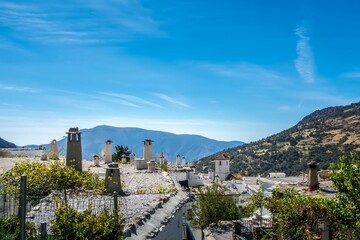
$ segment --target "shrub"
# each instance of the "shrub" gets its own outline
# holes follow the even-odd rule
[[[14,215],[9,218],[0,218],[0,239],[5,240],[14,240],[19,239],[20,233],[20,220],[16,215],[15,217]],[[35,224],[27,221],[26,226],[26,239],[33,240],[31,239],[36,239],[36,231]]]
[[[5,157],[3,158],[11,157],[11,152],[8,150],[0,150],[0,157]]]
[[[20,184],[18,180],[23,174],[27,174],[28,196],[44,196],[50,194],[52,190],[70,189],[83,190],[92,190],[98,193],[103,192],[105,187],[104,182],[92,173],[85,171],[81,172],[77,171],[72,167],[66,167],[64,163],[59,161],[49,162],[42,162],[38,161],[32,162],[27,160],[16,163],[12,169],[0,175],[0,185],[4,186],[3,192],[6,193],[14,194],[18,193]]]
[[[226,188],[222,186],[214,183],[211,187],[199,188],[199,192],[196,195],[195,201],[192,205],[190,214],[188,218],[193,226],[203,229],[208,226],[212,223],[217,223],[224,220],[233,220],[238,219],[240,215],[240,211],[232,200],[230,196],[225,195]]]
[[[114,209],[111,213],[108,207],[96,215],[92,215],[92,208],[91,204],[83,213],[79,213],[64,202],[60,202],[59,207],[55,212],[55,218],[52,222],[51,230],[52,234],[48,239],[72,239],[76,240],[89,239],[122,239],[122,234],[124,223],[122,216],[119,216],[117,210]]]

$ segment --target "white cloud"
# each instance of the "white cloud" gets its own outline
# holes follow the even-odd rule
[[[310,39],[307,35],[308,31],[306,27],[301,26],[295,29],[295,33],[299,38],[297,42],[297,46],[296,49],[298,56],[296,60],[295,61],[295,65],[296,69],[300,76],[305,82],[310,83],[314,82],[315,78],[314,74],[315,62],[314,64],[313,54],[309,43]]]
[[[252,63],[247,62],[227,63],[207,63],[201,62],[203,63],[191,63],[198,68],[220,76],[230,78],[244,80],[253,81],[269,85],[276,85],[282,84],[286,85],[289,84],[291,79],[283,74],[268,68]]]
[[[124,100],[128,102],[131,102],[139,104],[146,105],[158,108],[163,108],[161,105],[154,103],[150,101],[148,101],[138,97],[124,94],[120,94],[108,92],[97,92],[100,94],[117,98]]]
[[[23,93],[37,93],[42,92],[38,89],[29,87],[22,86],[8,85],[4,84],[0,84],[0,92],[1,90],[5,91],[9,91]]]
[[[59,3],[54,4],[49,2],[41,4],[0,2],[0,27],[4,26],[22,34],[26,34],[32,40],[51,42],[82,43],[113,42],[123,42],[132,40],[135,35],[150,36],[161,36],[166,35],[159,28],[161,23],[153,18],[151,11],[143,6],[139,1],[102,1],[80,0],[65,4]]]
[[[189,105],[183,102],[173,98],[167,95],[160,93],[154,93],[154,97],[155,96],[172,104],[176,105],[180,107],[187,108],[192,108]]]

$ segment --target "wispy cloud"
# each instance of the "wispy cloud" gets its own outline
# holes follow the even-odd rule
[[[96,1],[81,0],[77,1],[72,1],[71,4],[64,4],[48,2],[40,5],[25,3],[21,3],[0,2],[0,26],[4,26],[22,34],[26,34],[30,39],[51,42],[84,43],[111,42],[122,42],[131,40],[135,35],[150,36],[161,36],[165,34],[159,29],[161,23],[154,19],[150,10],[142,6],[140,2],[135,0],[123,1]]]
[[[235,79],[248,80],[260,82],[267,84],[288,84],[290,79],[283,74],[273,70],[253,63],[245,62],[239,62],[237,63],[195,63],[196,66],[201,69],[223,77],[226,77]]]
[[[300,76],[305,82],[310,83],[314,82],[315,78],[314,74],[315,62],[314,64],[313,54],[309,43],[311,39],[307,36],[308,30],[307,28],[303,26],[299,26],[299,27],[295,29],[295,35],[299,37],[297,44],[296,50],[298,55],[297,59],[295,61],[295,65],[296,69]]]
[[[58,98],[61,103],[65,103],[72,104],[72,106],[74,102],[78,102],[77,106],[81,106],[82,109],[86,108],[93,109],[95,108],[95,104],[98,108],[103,108],[107,106],[103,102],[119,104],[127,107],[136,108],[142,108],[141,106],[132,102],[119,98],[110,95],[102,94],[100,97],[100,92],[95,92],[99,94],[94,94],[78,92],[71,91],[67,90],[57,89],[48,89],[48,92],[56,92],[61,94],[57,96],[51,96],[51,98]],[[89,105],[90,102],[93,105]]]
[[[341,75],[341,77],[346,78],[353,78],[360,79],[360,72],[347,72],[349,73],[345,73]]]
[[[141,98],[134,96],[124,94],[120,94],[108,92],[96,92],[103,95],[114,97],[117,98],[124,100],[128,102],[131,102],[139,104],[146,105],[158,108],[163,108],[162,106],[153,102],[145,100]]]
[[[34,88],[22,86],[12,85],[0,84],[0,90],[5,91],[9,91],[23,93],[37,93],[41,92],[41,90]]]
[[[167,95],[160,93],[154,93],[154,97],[155,96],[170,103],[180,107],[187,108],[191,108],[190,105],[187,104],[179,100],[173,98]]]

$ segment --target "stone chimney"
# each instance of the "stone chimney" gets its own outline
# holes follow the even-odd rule
[[[94,166],[99,167],[100,167],[100,163],[99,156],[97,154],[93,154],[93,158]]]
[[[180,164],[180,154],[177,154],[176,159],[176,165],[179,166]]]
[[[122,156],[121,162],[122,160],[122,163],[126,163],[127,161],[127,157],[124,153]]]
[[[130,163],[133,164],[134,164],[135,157],[135,153],[132,152],[130,155]]]
[[[309,192],[314,191],[319,189],[318,175],[317,170],[317,166],[318,166],[316,162],[314,161],[313,161],[308,164],[309,168],[309,176],[308,183],[309,181],[308,190]]]
[[[57,160],[59,159],[58,152],[58,147],[56,139],[55,139],[53,140],[52,140],[50,148],[49,157],[49,159],[53,160]]]
[[[115,190],[118,194],[122,194],[123,193],[121,185],[120,170],[118,164],[108,164],[107,168],[106,169],[105,186],[107,190],[108,193],[113,193]]]
[[[105,164],[112,163],[112,156],[111,145],[112,141],[110,140],[108,140],[104,143],[106,144],[105,149]]]
[[[81,138],[81,133],[78,128],[78,127],[74,128],[70,128],[68,132],[67,131],[68,137],[67,145],[66,166],[74,166],[77,171],[82,171],[82,159]]]
[[[182,158],[182,163],[180,164],[184,167],[186,164],[186,159],[184,155]]]
[[[152,143],[153,141],[149,139],[146,139],[142,142],[144,142],[144,145],[143,154],[145,162],[150,162],[148,161],[152,160]]]
[[[153,160],[149,160],[151,161],[147,162],[148,166],[148,170],[146,171],[150,172],[154,172],[155,170],[155,161]]]

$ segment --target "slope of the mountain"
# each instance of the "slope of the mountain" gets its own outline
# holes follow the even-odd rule
[[[186,157],[186,161],[194,161],[219,151],[243,144],[241,141],[233,141],[229,142],[212,140],[198,135],[179,135],[166,132],[148,130],[137,128],[124,128],[108,126],[99,126],[89,129],[81,129],[82,153],[84,159],[92,159],[92,154],[98,153],[105,148],[105,141],[109,139],[112,141],[112,148],[115,153],[115,145],[125,145],[139,158],[143,157],[143,141],[146,139],[150,139],[154,141],[153,146],[153,155],[163,152],[167,156],[169,161],[174,161],[177,154],[179,154]],[[65,156],[66,152],[67,138],[58,141],[59,153]],[[48,150],[50,148],[49,144],[43,146]]]
[[[7,141],[1,138],[0,139],[0,148],[16,148],[16,145],[13,143]]]
[[[302,119],[299,123],[289,129],[261,140],[223,151],[226,154],[231,158],[230,164],[232,172],[240,172],[246,175],[266,174],[273,171],[284,172],[288,175],[296,175],[307,170],[307,163],[311,161],[316,161],[319,165],[319,169],[325,169],[329,167],[330,163],[337,162],[340,156],[348,154],[352,151],[360,153],[360,102],[345,106],[331,107],[316,111]],[[196,162],[197,169],[201,171],[206,171],[209,167],[213,168],[212,160],[216,154],[203,158]]]

